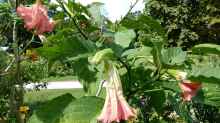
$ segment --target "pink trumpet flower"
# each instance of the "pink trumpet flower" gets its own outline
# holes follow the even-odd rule
[[[136,117],[136,111],[132,108],[129,105],[123,95],[121,82],[117,69],[113,66],[110,65],[111,67],[110,66],[106,89],[106,98],[104,106],[102,111],[99,117],[98,116],[98,121],[100,121],[102,123],[106,123],[119,122],[122,120],[129,120]]]
[[[32,5],[32,7],[28,7],[20,6],[17,8],[17,14],[24,20],[25,26],[23,26],[29,30],[33,29],[35,30],[37,35],[42,34],[45,32],[51,32],[53,30],[55,23],[55,22],[49,19],[46,7],[43,4],[42,6],[41,0],[37,0],[35,4]]]
[[[195,95],[196,97],[197,92],[201,87],[201,83],[198,83],[192,82],[188,80],[184,80],[180,83],[179,84],[179,85],[182,91],[182,97],[184,101],[191,101],[191,100]]]

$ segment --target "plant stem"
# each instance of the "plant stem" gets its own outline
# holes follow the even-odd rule
[[[21,54],[25,52],[25,51],[31,43],[32,42],[34,38],[34,33],[33,35],[30,41],[29,41],[21,52],[19,52],[19,55],[23,55]],[[4,71],[4,72],[8,72],[8,70],[12,67],[15,62],[16,64],[16,58],[13,58],[11,62],[9,64]],[[19,60],[20,60],[20,59],[19,58]]]
[[[137,4],[139,0],[136,0],[135,3],[130,6],[130,8],[124,17],[125,18],[121,18],[123,19],[119,22],[122,22],[129,14],[136,5]]]
[[[66,6],[62,0],[57,0],[63,9],[65,13],[66,12],[68,15],[72,20],[75,26],[82,36],[87,40],[90,39],[88,37],[83,31],[78,24],[76,19],[75,18],[74,14],[70,11],[70,9]]]
[[[35,36],[33,33],[31,40],[27,42],[26,46],[23,48],[21,52],[19,52],[19,56],[20,55],[25,52],[28,47],[29,47],[31,43],[34,39],[34,35]]]
[[[99,87],[97,92],[96,95],[98,97],[100,95],[103,85],[105,82],[105,80],[101,80],[103,81],[100,81]]]

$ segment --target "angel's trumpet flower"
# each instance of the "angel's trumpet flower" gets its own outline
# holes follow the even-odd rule
[[[108,75],[107,79],[106,92],[106,98],[104,106],[102,111],[99,117],[98,116],[98,121],[100,121],[102,123],[106,123],[119,122],[122,120],[129,120],[136,117],[136,111],[132,108],[129,105],[123,95],[122,87],[120,77],[116,68],[114,65],[109,65],[109,69],[107,71]]]
[[[184,101],[191,101],[191,100],[195,95],[196,97],[196,95],[198,91],[201,87],[201,83],[192,82],[188,80],[184,80],[180,83],[179,84],[179,85],[182,91],[182,97]]]
[[[33,29],[37,35],[42,34],[45,32],[51,32],[53,30],[55,23],[55,22],[49,19],[46,7],[43,4],[42,6],[41,0],[38,0],[30,7],[19,6],[17,9],[17,14],[24,20],[25,26],[23,26],[29,30],[31,30]]]

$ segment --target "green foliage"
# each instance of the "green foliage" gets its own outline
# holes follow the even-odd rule
[[[101,110],[102,106],[104,102],[103,99],[95,97],[82,97],[78,99],[76,99],[69,94],[65,94],[63,95],[53,99],[52,100],[45,103],[36,110],[29,120],[28,123],[65,123],[74,122],[91,123],[96,122],[96,117]]]
[[[151,47],[143,46],[143,47],[133,49],[125,50],[127,51],[123,52],[122,57],[127,57],[127,59],[135,58],[148,57],[152,56],[152,53],[151,55],[152,48]]]
[[[40,61],[32,62],[26,61],[22,62],[21,65],[22,70],[21,71],[22,75],[21,80],[22,78],[23,83],[38,82],[42,82],[43,80],[44,79],[48,77],[48,65],[44,63],[47,62],[42,60]]]
[[[182,65],[183,63],[186,59],[186,54],[187,56],[186,52],[182,51],[182,49],[178,47],[174,48],[176,47],[172,48],[164,49],[160,52],[162,52],[162,59],[163,63],[165,63],[167,65]]]
[[[78,80],[80,80],[80,81],[83,85],[84,90],[87,92],[88,92],[90,85],[92,82],[96,82],[97,80],[97,76],[95,76],[99,73],[98,72],[95,67],[91,66],[89,63],[87,58],[82,58],[84,59],[75,60],[77,61],[70,62],[71,66],[71,67],[74,71],[73,75],[76,76],[77,76]]]
[[[220,84],[219,79],[220,81],[219,71],[220,73],[220,68],[214,67],[216,68],[206,65],[208,66],[193,66],[191,71],[189,71],[188,79],[189,78],[191,80],[200,82],[209,83],[215,83]]]
[[[115,37],[114,35],[115,40],[114,40],[116,44],[118,44],[124,48],[128,47],[132,40],[132,38],[133,40],[135,36],[135,32],[132,30],[121,30],[123,31],[116,32]]]
[[[149,14],[156,19],[160,20],[162,26],[166,28],[165,29],[168,35],[169,42],[168,46],[181,46],[185,49],[189,48],[196,44],[209,42],[210,43],[218,43],[219,37],[214,35],[219,34],[219,29],[217,29],[217,23],[215,23],[215,26],[208,26],[212,19],[218,17],[219,7],[216,7],[216,2],[209,1],[205,0],[198,0],[200,1],[192,0],[194,1],[186,0],[176,0],[175,2],[171,0],[151,0],[147,2],[146,7],[146,14]]]
[[[104,5],[101,3],[93,3],[88,9],[88,10],[91,14],[92,18],[92,20],[94,23],[95,24],[99,25],[97,26],[102,26],[102,25],[104,21],[104,15],[103,17],[102,12]]]
[[[55,98],[52,100],[47,102],[41,106],[39,107],[41,108],[37,109],[29,120],[28,122],[31,123],[57,123],[62,116],[64,109],[74,100],[74,96],[73,98],[70,94],[66,94]]]
[[[58,60],[62,60],[68,57],[73,57],[79,55],[79,54],[88,52],[88,51],[87,47],[82,43],[85,43],[85,45],[87,41],[82,41],[77,37],[70,34],[74,33],[72,29],[66,29],[62,31],[61,31],[56,34],[49,37],[48,38],[48,42],[45,43],[43,47],[38,48],[37,50],[40,55],[50,60],[51,61]]]
[[[4,72],[3,71],[3,68],[4,70],[7,65],[8,60],[8,56],[7,56],[6,52],[2,51],[1,50],[0,48],[0,59],[1,57],[0,62],[0,73]]]
[[[201,44],[197,45],[192,48],[192,52],[196,54],[215,54],[220,55],[220,46],[219,45],[211,44]]]
[[[219,7],[217,2],[213,1],[202,0],[198,1],[194,0],[150,0],[146,5],[145,12],[138,14],[129,13],[120,23],[112,23],[101,14],[103,4],[99,3],[95,3],[88,6],[83,6],[76,2],[69,0],[66,2],[58,0],[59,4],[49,6],[47,1],[44,1],[49,8],[49,15],[57,20],[56,28],[52,33],[44,34],[47,40],[41,41],[35,36],[34,41],[40,44],[37,50],[39,57],[38,61],[33,62],[27,59],[25,54],[19,54],[21,59],[16,61],[17,65],[13,63],[8,73],[0,78],[0,101],[4,103],[4,106],[0,107],[0,111],[8,112],[5,109],[8,100],[1,100],[9,95],[8,91],[14,87],[16,83],[21,85],[27,82],[39,82],[49,75],[61,76],[66,75],[76,76],[78,80],[82,83],[85,91],[89,91],[90,87],[97,86],[102,77],[104,67],[107,67],[102,64],[97,65],[100,61],[111,62],[117,66],[121,77],[124,93],[128,102],[141,111],[138,117],[142,117],[136,122],[168,122],[170,119],[177,123],[179,119],[183,122],[195,122],[197,118],[193,116],[190,107],[196,102],[219,108],[219,82],[220,78],[218,73],[220,73],[217,57],[215,61],[211,60],[212,56],[219,57],[219,46],[210,43],[218,43],[219,37],[218,20]],[[103,105],[103,100],[97,97],[84,97],[77,99],[68,94],[60,96],[59,92],[55,91],[54,99],[49,98],[41,102],[30,118],[29,123],[47,123],[92,122],[96,122],[96,118]],[[14,12],[9,4],[0,4],[0,35],[1,45],[9,46],[9,50],[6,54],[0,51],[0,75],[8,63],[8,54],[15,58],[16,54],[15,49],[23,51],[32,34],[24,29],[22,20],[17,20]],[[169,75],[168,69],[175,69],[178,68],[188,72],[188,80],[203,82],[203,87],[198,96],[194,97],[192,102],[182,102],[178,81]],[[12,43],[13,20],[17,21],[17,36],[15,37],[19,44]],[[174,111],[179,118],[168,118],[165,114],[171,115]],[[209,60],[200,61],[200,57],[205,59],[210,56]],[[192,54],[188,54],[188,50],[192,47]],[[62,7],[63,11],[57,11],[58,7]],[[31,3],[34,1],[22,2],[25,3]],[[4,90],[5,85],[10,86]],[[43,56],[45,61],[41,62]],[[204,42],[206,42],[206,44],[199,44]],[[206,54],[203,58],[202,54]]]
[[[122,21],[122,25],[130,29],[145,30],[143,31],[150,32],[155,32],[160,35],[164,37],[165,37],[165,31],[163,27],[162,27],[160,23],[151,17],[146,15],[141,15],[137,17],[134,17],[130,15],[131,16],[129,16]]]
[[[202,87],[203,86],[201,94],[202,92],[203,94],[203,98],[200,99],[202,99],[202,103],[213,106],[218,107],[220,110],[220,89],[219,91],[220,86],[219,84],[211,83],[203,83]]]
[[[102,50],[97,52],[93,58],[91,59],[91,63],[95,64],[99,64],[100,62],[110,60],[114,58],[114,54],[112,50],[109,48]]]
[[[85,96],[80,98],[75,101],[74,101],[68,105],[68,106],[64,111],[64,115],[60,121],[62,123],[77,122],[75,121],[82,123],[95,123],[97,122],[96,118],[99,114],[100,113],[102,108],[104,104],[104,100],[100,98],[91,96]]]

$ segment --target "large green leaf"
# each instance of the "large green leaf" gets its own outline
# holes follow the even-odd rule
[[[198,45],[197,45],[192,48],[192,52],[196,54],[215,54],[220,55],[220,45],[212,44],[200,44]]]
[[[162,59],[163,63],[165,63],[167,65],[182,65],[183,63],[186,59],[186,52],[184,52],[181,48],[175,47],[174,48],[162,49]]]
[[[193,99],[197,102],[213,106],[218,107],[220,110],[220,85],[215,83],[202,83],[202,88],[198,93],[196,97]]]
[[[114,37],[115,38],[115,42],[121,46],[125,48],[126,47],[128,47],[131,42],[133,38],[135,38],[136,35],[134,31],[130,29],[128,30],[123,30],[116,33]]]
[[[213,67],[207,66],[193,66],[191,71],[187,72],[189,73],[188,77],[190,80],[202,82],[212,83],[216,83],[220,84],[220,68]]]
[[[86,40],[82,40],[82,39],[78,37],[73,35],[73,33],[74,33],[72,29],[64,29],[56,34],[49,37],[48,36],[48,40],[45,44],[44,42],[44,46],[37,49],[38,53],[42,56],[52,61],[57,60],[62,60],[68,57],[73,57],[89,52],[94,51],[96,47],[95,46],[93,42]]]
[[[65,94],[61,96],[60,96],[49,101],[43,104],[37,109],[36,110],[30,118],[28,122],[29,123],[75,123],[73,122],[82,123],[95,123],[97,122],[96,119],[97,116],[100,112],[103,106],[104,102],[105,101],[101,98],[91,96],[83,97],[82,97],[78,99],[73,98],[70,94]]]
[[[84,90],[87,92],[89,90],[90,84],[90,83],[95,82],[96,82],[97,78],[97,76],[96,76],[98,71],[91,65],[90,64],[88,61],[88,58],[80,58],[82,59],[75,60],[72,62],[70,62],[71,66],[74,71],[73,75],[77,76],[77,77],[83,85]]]
[[[153,90],[149,90],[145,91],[145,94],[149,96],[150,98],[149,102],[148,102],[150,106],[154,108],[157,112],[161,112],[163,108],[164,104],[166,100],[166,99],[165,95],[164,90],[160,89],[151,89]]]
[[[66,107],[63,113],[63,117],[60,119],[59,123],[75,123],[73,122],[82,123],[95,123],[97,122],[96,118],[99,114],[100,113],[102,108],[104,104],[104,100],[101,98],[90,96],[84,97],[82,97],[71,103]]]
[[[68,105],[75,99],[72,95],[68,94],[64,94],[64,95],[57,97],[47,102],[46,102],[40,106],[39,107],[39,108],[35,110],[33,114],[28,121],[28,123],[59,123],[59,121],[63,114],[64,110],[67,106]]]

